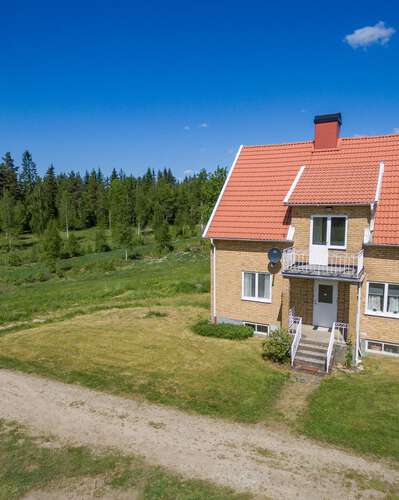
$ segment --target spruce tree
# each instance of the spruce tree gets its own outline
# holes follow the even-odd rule
[[[51,219],[48,224],[43,236],[43,249],[44,257],[49,260],[55,260],[61,256],[62,242],[61,236],[60,236],[55,219]]]
[[[32,156],[27,149],[23,154],[22,158],[20,178],[21,192],[23,197],[25,198],[32,193],[35,185],[37,181],[38,177],[36,165],[33,161]]]

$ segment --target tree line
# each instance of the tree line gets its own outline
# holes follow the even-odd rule
[[[134,239],[139,239],[146,228],[151,228],[154,232],[156,239],[164,241],[166,246],[170,238],[170,227],[173,226],[175,236],[188,236],[196,234],[206,222],[226,177],[226,168],[219,167],[213,172],[208,172],[204,168],[197,174],[186,177],[182,180],[177,180],[169,167],[156,172],[149,167],[144,175],[136,177],[114,169],[109,177],[104,176],[100,169],[88,171],[83,175],[74,171],[57,174],[52,164],[43,176],[38,175],[37,168],[30,152],[25,150],[19,166],[8,151],[4,156],[0,164],[0,228],[7,238],[11,250],[15,237],[22,232],[31,232],[42,236],[47,231],[53,234],[58,230],[65,231],[68,240],[72,230],[96,227],[101,230],[109,229],[116,244],[127,248]]]

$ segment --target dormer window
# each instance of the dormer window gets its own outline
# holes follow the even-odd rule
[[[314,245],[321,245],[326,246],[329,248],[346,249],[347,220],[347,216],[313,216],[311,225],[312,243]]]

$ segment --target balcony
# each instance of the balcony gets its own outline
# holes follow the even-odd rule
[[[362,281],[364,270],[364,259],[363,250],[355,254],[349,254],[345,253],[339,254],[329,251],[327,260],[325,264],[316,264],[311,262],[308,251],[299,250],[293,247],[291,247],[283,250],[282,261],[282,272],[285,277],[316,277],[331,279],[335,279],[345,281]]]

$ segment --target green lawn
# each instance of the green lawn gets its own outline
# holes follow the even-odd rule
[[[120,260],[113,264],[112,257],[108,254],[93,254],[62,262],[63,266],[70,265],[71,269],[61,278],[53,274],[49,281],[17,284],[6,281],[7,273],[12,272],[14,281],[18,275],[26,277],[26,266],[14,269],[0,268],[2,275],[0,282],[1,303],[0,314],[0,325],[18,321],[29,321],[36,317],[48,317],[57,312],[73,309],[82,310],[87,307],[104,308],[117,304],[131,304],[135,301],[152,301],[164,297],[174,297],[183,293],[209,292],[209,257],[206,251],[191,252],[170,254],[162,259],[150,258],[131,262],[126,265]],[[33,268],[36,274],[42,265],[34,264]],[[209,300],[207,294],[204,300]]]
[[[193,333],[190,328],[192,324],[208,314],[203,308],[169,305],[155,308],[164,315],[148,314],[149,308],[140,307],[102,312],[78,317],[0,336],[0,367],[12,368],[37,373],[67,382],[73,382],[125,396],[142,396],[149,400],[204,414],[224,417],[240,421],[253,422],[260,421],[273,414],[273,405],[283,386],[287,375],[276,367],[263,361],[261,354],[261,341],[257,339],[235,341],[203,337]]]
[[[239,500],[249,499],[249,495],[239,495],[226,488],[219,487],[204,481],[184,479],[161,468],[147,465],[142,459],[132,456],[123,456],[112,452],[95,454],[85,447],[54,447],[48,439],[30,437],[24,429],[11,422],[0,421],[0,500],[11,500],[24,497],[29,491],[45,492],[48,499],[53,492],[56,498],[61,498],[60,492],[72,493],[79,497],[82,482],[90,483],[90,493],[103,498],[112,498],[119,493],[124,492],[132,498],[173,500],[177,499],[220,500],[234,499]]]
[[[370,357],[364,362],[365,370],[357,374],[344,374],[333,376],[324,380],[317,391],[311,397],[308,411],[304,423],[304,432],[310,436],[337,445],[352,448],[363,453],[370,453],[383,457],[388,457],[399,460],[399,364],[397,360],[378,357]]]

